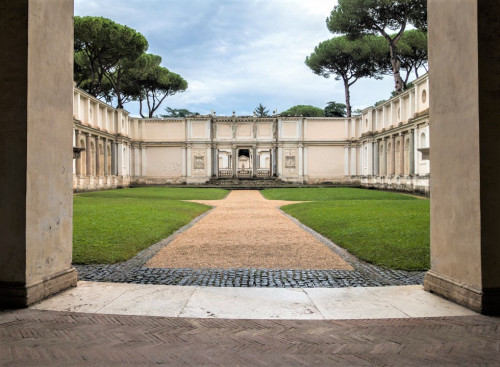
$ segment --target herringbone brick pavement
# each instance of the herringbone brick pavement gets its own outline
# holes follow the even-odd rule
[[[396,319],[323,321],[199,319],[106,315],[29,310],[0,312],[0,365],[5,366],[135,366],[158,365],[187,366],[362,366],[452,366],[500,365],[500,319],[482,316],[417,319]]]

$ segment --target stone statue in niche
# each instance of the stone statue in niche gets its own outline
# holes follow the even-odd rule
[[[195,156],[194,159],[194,168],[197,169],[204,169],[205,167],[204,157],[202,156]]]
[[[295,156],[286,156],[285,159],[285,168],[295,168]]]

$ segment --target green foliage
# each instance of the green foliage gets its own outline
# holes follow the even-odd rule
[[[427,71],[428,54],[427,37],[427,33],[421,30],[415,29],[406,31],[403,34],[400,41],[397,46],[398,57],[399,57],[401,64],[401,69],[405,71],[405,75],[403,76],[404,90],[409,89],[408,82],[411,73],[414,72],[417,79],[419,77],[418,73],[418,69],[422,67]]]
[[[380,100],[376,102],[375,101],[374,107],[376,107],[386,102],[387,100],[385,99],[381,99],[383,100]],[[394,93],[397,93],[393,91],[392,93],[396,94]]]
[[[369,34],[375,34],[390,31],[398,31],[409,23],[420,29],[426,29],[427,25],[427,0],[338,0],[338,5],[334,7],[330,15],[327,19],[327,27],[333,33],[341,33],[354,35]]]
[[[255,109],[253,112],[256,116],[260,117],[264,117],[269,116],[269,110],[267,110],[265,109],[267,108],[260,103],[259,104]]]
[[[314,201],[309,203],[294,204],[282,207],[284,211],[293,216],[309,227],[320,233],[362,260],[384,267],[405,270],[428,270],[430,263],[430,208],[428,199],[417,199],[411,196],[388,192],[346,188],[307,188],[303,189],[269,189],[262,192],[267,199]]]
[[[161,60],[161,56],[150,54],[143,54],[136,62],[125,79],[126,91],[134,99],[140,101],[140,116],[146,117],[143,111],[143,103],[145,103],[148,110],[147,117],[151,118],[164,100],[167,97],[186,90],[189,84],[179,75],[168,70],[167,68],[160,66]]]
[[[99,263],[114,263],[128,260],[134,256],[140,251],[168,236],[210,208],[200,204],[178,201],[197,199],[222,199],[228,191],[218,189],[164,188],[137,188],[76,194],[74,198],[73,233],[73,262],[78,264]]]
[[[148,47],[148,43],[144,36],[135,30],[117,23],[107,18],[86,16],[82,17],[75,16],[74,23],[74,49],[75,79],[77,86],[83,89],[95,97],[104,97],[109,100],[111,96],[111,90],[117,99],[119,108],[123,108],[123,97],[121,89],[121,81],[123,76],[139,57]]]
[[[344,84],[346,104],[346,111],[347,117],[351,117],[351,111],[349,87],[359,79],[365,77],[369,77],[380,78],[387,68],[387,59],[384,50],[384,41],[375,36],[368,35],[354,39],[344,36],[337,37],[323,42],[316,46],[313,53],[305,59],[305,63],[314,73],[323,76],[327,78],[331,75],[335,75],[335,80],[342,80]]]
[[[351,37],[359,37],[368,34],[380,34],[386,40],[390,53],[390,60],[394,77],[396,93],[400,93],[403,89],[403,81],[400,75],[400,61],[398,57],[397,45],[402,36],[408,23],[420,29],[426,29],[427,25],[427,0],[338,0],[338,5],[334,7],[330,15],[327,19],[327,27],[333,33],[341,33],[349,35]],[[388,33],[392,31],[397,33],[392,35]]]
[[[327,117],[345,117],[347,112],[346,111],[346,105],[341,103],[336,103],[335,101],[331,101],[327,103],[327,105],[324,110],[324,116]]]
[[[287,110],[280,113],[280,115],[287,116],[294,116],[315,117],[324,117],[324,111],[320,108],[308,105],[297,105],[292,107]]]
[[[159,115],[162,117],[177,117],[177,118],[195,115],[201,115],[197,112],[192,112],[186,109],[175,109],[168,107],[164,110],[166,110],[167,114]]]

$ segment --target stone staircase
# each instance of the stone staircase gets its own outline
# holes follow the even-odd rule
[[[267,188],[288,187],[297,187],[297,184],[290,183],[286,183],[277,178],[213,178],[206,184],[204,186],[212,187],[216,187],[228,189],[239,190],[256,189],[258,190]]]

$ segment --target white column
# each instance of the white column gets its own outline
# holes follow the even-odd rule
[[[142,159],[141,160],[141,176],[146,177],[147,175],[147,147],[143,146],[141,150]]]
[[[181,163],[182,177],[186,177],[187,175],[187,150],[184,146],[182,149],[181,147]]]
[[[366,150],[367,154],[366,155],[367,163],[366,161],[367,169],[367,175],[373,175],[373,145],[371,142],[367,142],[366,146]]]
[[[308,147],[304,147],[304,158],[303,156],[304,164],[304,170],[303,174],[304,176],[308,176]]]
[[[188,146],[187,149],[186,159],[187,173],[187,177],[191,177],[192,175],[192,162],[191,164],[192,156],[192,150],[191,146]]]
[[[282,147],[278,147],[278,159],[276,163],[277,167],[277,172],[279,177],[281,177],[283,173],[282,171],[283,161],[283,149]]]
[[[206,160],[207,162],[206,173],[208,177],[211,177],[212,167],[212,163],[213,158],[212,153],[212,149],[209,145],[206,149]]]
[[[218,149],[219,148],[215,147],[213,149],[213,175],[216,177],[218,177],[219,165],[218,158],[219,154],[218,153]]]
[[[358,175],[357,168],[357,147],[350,147],[350,158],[351,156],[350,163],[350,175],[352,176],[356,176]]]
[[[349,146],[345,146],[344,149],[344,174],[345,176],[349,176],[349,170],[350,166],[349,157]]]
[[[411,129],[410,130],[410,134],[409,161],[409,173],[410,175],[414,175],[416,171],[415,169],[416,163],[415,156],[416,156],[415,152],[416,148],[415,139],[415,129],[413,128]]]
[[[298,173],[299,177],[303,177],[303,147],[301,146],[299,146],[298,153],[298,158],[299,164],[298,169],[299,167]]]
[[[103,141],[104,157],[103,161],[104,159],[103,166],[104,164],[103,171],[104,176],[108,176],[109,175],[108,168],[108,163],[107,165],[108,159],[108,154],[109,156],[108,147],[108,139],[104,137]]]
[[[74,110],[74,114],[79,120],[83,120],[82,116],[81,115],[81,97],[79,92],[76,92],[75,99],[74,104],[75,102]]]
[[[136,146],[134,150],[134,176],[140,176],[141,174],[141,151],[140,147]]]
[[[363,176],[367,175],[366,174],[365,154],[365,143],[362,143],[360,149],[361,149],[360,156],[360,166],[361,172],[359,173]]]
[[[378,174],[379,176],[379,143],[378,141],[374,141],[372,144],[373,148],[372,152],[373,156],[373,175],[377,176]]]
[[[120,176],[124,175],[123,166],[124,168],[124,154],[123,150],[124,146],[123,147],[123,142],[118,142],[117,147],[117,174]]]
[[[96,103],[95,113],[95,117],[96,125],[97,126],[100,128],[102,128],[102,122],[100,110],[100,104],[98,103]]]

